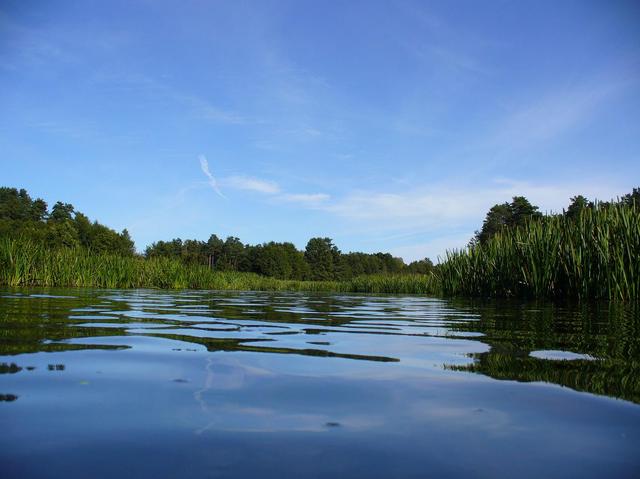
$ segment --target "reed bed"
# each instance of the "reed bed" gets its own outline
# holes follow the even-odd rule
[[[369,275],[359,276],[347,281],[342,281],[339,284],[343,291],[366,293],[412,294],[438,294],[439,288],[436,278],[433,274],[399,274],[387,275],[379,274],[377,275]]]
[[[214,271],[204,266],[188,266],[176,259],[131,257],[95,253],[82,248],[52,250],[26,239],[0,238],[0,284],[10,286],[47,286],[121,288],[204,289],[219,290],[311,291],[438,295],[473,297],[499,297],[640,300],[640,209],[634,205],[614,203],[605,207],[600,205],[585,209],[574,219],[561,215],[547,216],[518,228],[504,230],[486,242],[469,248],[448,252],[444,262],[436,267],[435,273],[427,275],[367,275],[344,281],[309,281],[281,280],[250,273]]]
[[[348,281],[309,281],[281,280],[252,273],[215,271],[203,266],[188,266],[176,259],[160,258],[123,257],[109,254],[97,254],[83,248],[60,249],[52,250],[26,239],[0,238],[0,284],[10,286],[47,286],[113,288],[209,289],[220,290],[360,292],[375,293],[432,293],[433,280],[432,276],[416,275],[379,275],[358,277]]]
[[[504,230],[483,244],[447,253],[445,260],[438,268],[438,281],[445,295],[481,297],[515,297],[635,300],[640,299],[640,211],[637,205],[614,203],[605,207],[600,205],[582,210],[576,218],[569,218],[563,215],[548,216],[519,228]]]

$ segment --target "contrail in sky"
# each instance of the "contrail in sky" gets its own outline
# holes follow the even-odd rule
[[[209,184],[218,195],[226,199],[225,195],[221,192],[219,188],[216,180],[210,172],[208,162],[205,156],[201,154],[197,156],[200,162],[201,169],[205,175],[209,178]]]

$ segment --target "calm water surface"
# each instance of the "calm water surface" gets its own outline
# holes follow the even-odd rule
[[[0,477],[154,478],[172,477],[365,478],[520,477],[640,477],[640,318],[637,308],[606,304],[572,307],[502,302],[483,304],[415,297],[278,293],[176,292],[140,290],[20,290],[0,290]]]

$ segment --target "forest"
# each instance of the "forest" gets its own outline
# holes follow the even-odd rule
[[[131,257],[135,252],[134,243],[126,229],[119,233],[96,221],[91,222],[87,216],[76,210],[73,205],[57,201],[49,212],[47,202],[39,198],[33,200],[26,190],[6,187],[0,187],[0,237],[23,238],[42,244],[49,249],[83,247],[99,253],[112,253]]]

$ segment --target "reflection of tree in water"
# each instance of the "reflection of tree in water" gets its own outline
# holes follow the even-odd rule
[[[14,363],[0,363],[0,374],[13,374],[22,371],[22,367],[21,367]]]
[[[385,362],[398,362],[398,359],[389,357],[382,356],[341,353],[337,353],[321,349],[314,349],[310,348],[304,349],[277,347],[267,346],[272,340],[261,338],[231,339],[225,339],[205,337],[198,337],[176,334],[154,333],[148,333],[147,336],[151,336],[204,345],[209,352],[224,351],[243,351],[284,354],[298,354],[307,356],[326,357],[331,357],[363,360]],[[253,343],[266,343],[265,346],[260,346]]]
[[[96,306],[96,296],[91,294],[77,298],[13,297],[5,297],[0,305],[0,355],[12,355],[42,351],[51,352],[91,349],[119,349],[124,346],[68,343],[64,340],[107,336],[122,337],[127,335],[127,322],[134,321],[138,323],[162,323],[172,327],[193,328],[193,321],[180,321],[181,317],[205,314],[208,319],[220,318],[226,325],[233,325],[232,320],[256,320],[261,322],[315,324],[327,326],[339,326],[350,322],[352,318],[347,315],[339,316],[340,312],[358,307],[372,298],[343,295],[304,295],[296,293],[217,293],[203,292],[196,295],[189,293],[205,310],[191,308],[191,303],[179,304],[180,293],[152,294],[148,292],[124,291],[101,299],[110,302],[105,311],[113,310],[145,312],[139,315],[114,318],[95,319],[101,323],[118,322],[122,327],[73,327],[79,323],[87,323],[75,309]],[[297,349],[256,345],[260,341],[269,341],[262,338],[244,338],[240,340],[232,340],[157,333],[150,329],[147,335],[204,345],[209,351],[249,351],[356,359],[376,361],[397,361],[397,359],[382,356],[333,353],[322,348]],[[63,291],[59,290],[55,294],[79,294],[78,290]],[[307,334],[314,332],[308,329]]]
[[[464,366],[448,366],[452,369],[484,374],[494,378],[522,381],[544,381],[594,393],[623,398],[640,404],[640,320],[637,306],[604,303],[566,306],[502,301],[475,305],[466,301],[445,301],[414,297],[408,298],[289,293],[239,293],[130,291],[102,293],[90,290],[83,292],[74,290],[67,293],[80,297],[67,299],[57,298],[3,297],[0,303],[0,355],[14,355],[33,352],[84,349],[118,349],[126,346],[78,344],[81,339],[102,336],[123,337],[128,335],[127,322],[164,324],[168,327],[195,329],[198,322],[225,325],[243,334],[242,338],[230,339],[148,330],[141,334],[205,346],[210,351],[242,351],[344,358],[371,361],[398,361],[393,357],[336,353],[320,341],[309,341],[310,348],[277,347],[279,343],[251,333],[252,321],[260,328],[284,328],[270,333],[313,335],[337,326],[351,327],[354,334],[360,333],[355,320],[372,319],[389,321],[418,319],[411,334],[423,336],[418,327],[437,328],[490,345],[490,351],[472,355],[475,363]],[[598,359],[564,361],[535,358],[529,353],[542,350],[558,350],[586,354]],[[92,322],[77,312],[78,308],[92,310],[97,304],[107,313],[104,318],[96,317],[95,321],[102,323],[116,322],[115,327],[78,327],[79,323]],[[0,373],[12,374],[24,367],[13,363],[1,363]],[[408,332],[377,327],[374,333],[403,335]],[[286,323],[306,325],[298,331]],[[481,338],[472,333],[484,333]],[[75,339],[73,344],[64,340]]]
[[[478,339],[491,346],[490,351],[471,355],[475,360],[473,364],[462,366],[449,366],[450,369],[478,373],[502,380],[531,381],[541,381],[558,384],[577,390],[620,398],[640,403],[640,322],[637,305],[596,304],[567,308],[557,306],[532,304],[507,306],[504,302],[488,305],[475,306],[470,309],[480,314],[480,320],[460,323],[451,330],[466,332],[482,332],[485,336]],[[531,351],[560,350],[590,355],[597,359],[558,360],[542,359],[530,356]]]
[[[75,323],[87,322],[84,320],[70,321],[74,308],[88,306],[96,301],[94,297],[79,298],[13,297],[3,297],[0,303],[0,355],[13,355],[36,352],[57,352],[88,349],[121,349],[122,346],[86,344],[73,344],[60,341],[72,339],[106,336],[124,336],[124,329],[112,328],[79,328],[73,327]]]

